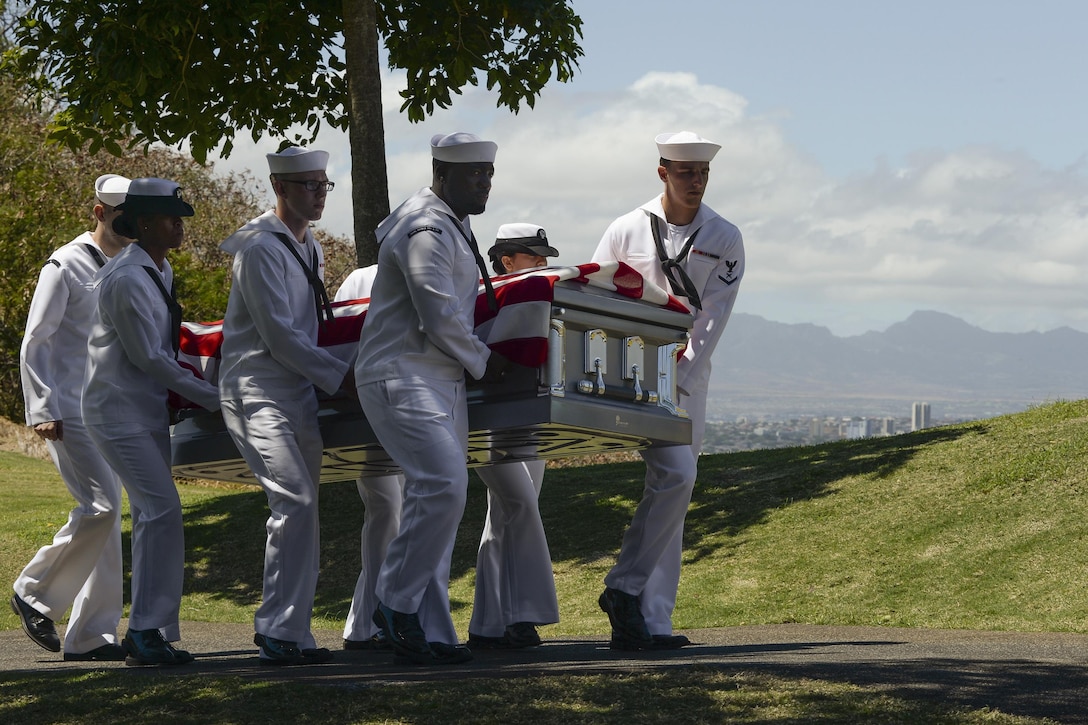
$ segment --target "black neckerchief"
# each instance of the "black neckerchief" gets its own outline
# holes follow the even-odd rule
[[[494,290],[491,282],[489,273],[485,263],[479,250],[477,242],[473,234],[466,233],[460,222],[453,216],[445,212],[441,212],[451,220],[469,245],[481,274],[481,278],[484,284],[489,308],[492,312],[497,312],[497,303]]]
[[[317,316],[320,325],[323,325],[325,321],[332,322],[334,318],[329,298],[324,283],[317,274],[318,264],[316,246],[312,251],[312,259],[311,266],[307,266],[296,248],[296,244],[285,234],[278,232],[273,232],[274,236],[282,242],[297,260],[302,268],[313,291]]]
[[[89,243],[82,243],[82,245],[95,262],[98,268],[100,269],[105,265],[107,261],[100,251],[93,245]],[[56,259],[49,258],[46,263],[48,264],[52,264],[59,268],[62,266]]]
[[[171,336],[172,348],[176,360],[180,347],[180,337],[183,309],[177,301],[174,285],[167,292],[159,271],[149,266],[142,266],[156,284],[165,300],[170,314]]]
[[[660,263],[671,288],[672,294],[687,298],[695,309],[701,309],[701,299],[692,281],[682,266],[701,228],[696,230],[689,238],[675,258],[670,258],[665,249],[656,216],[650,212],[648,216]]]
[[[87,243],[82,243],[99,268],[102,268],[106,263],[106,259],[98,249],[94,245]]]

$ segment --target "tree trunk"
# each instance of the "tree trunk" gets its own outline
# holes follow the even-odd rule
[[[377,262],[377,243],[374,231],[379,222],[389,214],[388,186],[381,98],[381,71],[379,63],[375,0],[343,0],[344,36],[348,106],[348,134],[351,153],[352,200],[356,251],[359,266],[365,266]]]

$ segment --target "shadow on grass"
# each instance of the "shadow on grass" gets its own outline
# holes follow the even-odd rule
[[[263,577],[264,548],[266,535],[267,499],[261,489],[251,488],[206,498],[185,507],[186,553],[186,571],[185,592],[226,600],[241,606],[253,606],[260,602]],[[347,615],[360,565],[360,531],[364,510],[353,482],[323,484],[320,489],[321,559],[315,614],[344,619]],[[129,556],[126,535],[125,556]]]
[[[965,437],[987,435],[990,424],[979,422],[970,425],[924,430],[908,435],[865,439],[794,448],[705,457],[700,460],[700,471],[685,529],[685,549],[688,556],[697,559],[717,553],[709,535],[718,533],[733,536],[754,525],[763,523],[770,512],[796,502],[818,499],[833,493],[837,482],[855,476],[867,476],[876,480],[889,478],[925,449],[950,443]]]
[[[254,606],[260,603],[262,589],[267,501],[264,492],[253,487],[206,498],[185,507],[186,555],[185,594],[199,594],[244,606]],[[360,537],[364,508],[353,481],[323,484],[320,489],[321,555],[314,614],[342,620],[347,616],[360,567]],[[473,568],[486,506],[486,489],[474,478],[455,550],[453,577]],[[128,534],[124,542],[126,572],[130,571]],[[454,608],[468,605],[453,601]]]
[[[763,521],[771,511],[796,502],[830,495],[837,481],[860,474],[878,478],[890,477],[922,450],[973,435],[985,435],[990,428],[984,421],[970,425],[933,429],[905,435],[802,447],[704,456],[686,528],[686,544],[689,556],[708,557],[719,553],[723,533],[731,537]],[[641,462],[549,469],[539,500],[553,560],[585,564],[613,558],[641,496],[645,469]],[[264,493],[255,488],[209,497],[186,506],[187,592],[224,598],[240,605],[254,605],[260,601],[267,507]],[[360,565],[360,529],[365,512],[353,482],[323,484],[320,490],[322,553],[315,613],[341,619],[347,614]],[[469,498],[454,550],[451,577],[459,577],[473,569],[486,506],[486,490],[475,475],[470,477]]]
[[[616,668],[603,661],[573,661],[574,668],[533,669],[507,673],[488,667],[447,668],[440,673],[400,669],[400,675],[362,663],[300,670],[271,672],[250,666],[243,670],[206,667],[198,671],[92,669],[51,673],[29,670],[0,673],[0,717],[5,722],[124,723],[294,722],[349,723],[378,722],[472,722],[522,724],[586,722],[605,723],[655,722],[668,723],[736,722],[767,725],[793,723],[936,722],[948,723],[1009,722],[997,713],[1069,723],[1088,721],[1082,695],[1088,683],[1084,668],[1065,664],[999,660],[903,659],[860,664],[822,659],[791,661],[759,660],[729,647],[712,647],[700,653],[705,659],[699,663],[656,659]]]
[[[735,535],[765,520],[769,512],[793,503],[827,496],[839,480],[861,474],[886,479],[926,448],[946,444],[967,436],[987,434],[989,427],[984,421],[970,425],[926,430],[907,435],[842,442],[803,447],[703,456],[700,460],[699,476],[685,528],[685,546],[689,556],[711,556],[719,550],[721,537],[710,538],[711,534]],[[541,493],[541,508],[553,560],[585,563],[614,555],[641,497],[645,467],[641,462],[549,471]]]
[[[1088,707],[1083,696],[1088,689],[1088,673],[1083,666],[1016,660],[962,660],[937,658],[874,663],[861,666],[857,663],[769,664],[757,667],[758,671],[782,678],[799,678],[843,682],[863,687],[878,686],[885,693],[897,698],[942,702],[949,707],[966,708],[992,708],[1015,717],[1048,718],[1048,722],[1088,723]]]

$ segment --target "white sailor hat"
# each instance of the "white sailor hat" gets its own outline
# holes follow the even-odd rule
[[[710,162],[721,147],[720,145],[705,139],[690,131],[660,133],[655,139],[659,152],[660,157],[666,160],[684,162]]]
[[[107,206],[116,207],[124,203],[130,184],[130,179],[116,174],[105,174],[97,178],[95,182],[95,195],[98,200]]]
[[[290,146],[278,152],[266,154],[271,174],[284,174],[314,171],[325,171],[329,157],[329,152],[313,149],[307,149],[295,146]]]
[[[439,134],[432,137],[430,141],[432,157],[436,160],[452,163],[494,163],[497,151],[497,143],[483,140],[473,134],[464,132],[456,132],[447,135]]]
[[[520,252],[545,257],[558,256],[559,251],[549,245],[545,230],[538,225],[527,223],[509,223],[499,227],[494,244],[487,254],[493,259],[504,254]]]

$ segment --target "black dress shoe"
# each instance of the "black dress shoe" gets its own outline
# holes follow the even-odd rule
[[[299,664],[311,665],[314,664],[324,664],[334,661],[333,653],[327,648],[301,648],[301,660]]]
[[[653,640],[641,612],[640,598],[617,589],[606,588],[599,598],[598,602],[601,609],[608,615],[612,629],[611,648],[630,651],[653,649]]]
[[[435,664],[444,665],[463,664],[473,660],[473,656],[471,651],[468,647],[459,644],[453,645],[445,643],[431,642],[429,645],[433,654],[433,660]]]
[[[684,635],[652,635],[653,643],[653,649],[658,650],[669,650],[678,649],[690,645],[691,641]]]
[[[366,640],[361,640],[343,639],[343,648],[346,650],[370,650],[387,651],[393,649],[381,631]]]
[[[13,595],[10,602],[13,612],[19,617],[23,630],[34,643],[51,652],[60,652],[60,641],[53,621],[40,613],[24,601],[17,595]]]
[[[510,647],[515,649],[539,646],[542,642],[535,625],[530,622],[518,622],[506,627],[503,637],[508,643]]]
[[[519,622],[506,627],[503,635],[498,637],[479,635],[470,632],[467,644],[470,649],[490,650],[503,649],[518,649],[538,646],[542,642],[534,624],[527,622]]]
[[[259,647],[259,663],[263,666],[289,666],[303,663],[303,653],[296,643],[267,636],[259,633],[254,633],[254,643]]]
[[[381,629],[392,648],[396,659],[415,664],[434,664],[435,655],[426,639],[417,614],[397,612],[380,603],[371,619]]]
[[[83,653],[65,652],[62,658],[66,661],[123,661],[126,657],[126,653],[123,647],[117,644],[106,644],[99,647]]]
[[[510,649],[511,647],[505,636],[495,637],[475,634],[470,632],[468,637],[467,644],[470,650],[485,650]]]
[[[128,629],[122,645],[127,654],[125,661],[126,666],[173,666],[187,664],[194,661],[194,657],[188,651],[176,649],[164,639],[158,629],[142,630],[136,630]]]

